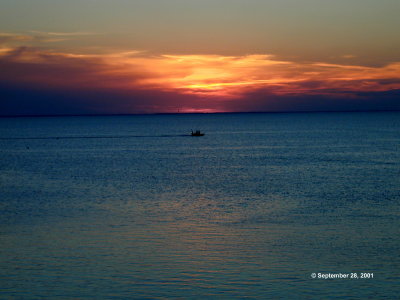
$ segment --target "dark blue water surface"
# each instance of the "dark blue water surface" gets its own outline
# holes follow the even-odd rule
[[[397,298],[399,294],[400,254],[400,113],[333,113],[169,115],[95,117],[0,118],[0,297],[7,299],[47,299],[208,298],[252,298],[256,299],[352,297],[357,298]],[[311,273],[363,273],[373,273],[374,279],[311,279]],[[203,137],[190,137],[190,129],[200,129],[207,134]]]

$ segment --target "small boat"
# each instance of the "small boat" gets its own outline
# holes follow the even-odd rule
[[[192,129],[191,136],[204,136],[204,133],[201,133],[200,130],[198,130],[194,132],[193,131]]]

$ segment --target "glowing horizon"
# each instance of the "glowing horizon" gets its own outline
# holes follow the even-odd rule
[[[109,6],[108,2],[99,0],[95,8],[87,1],[74,1],[69,4],[63,3],[59,7],[47,0],[41,0],[43,11],[38,10],[39,6],[30,5],[32,10],[45,17],[54,12],[61,20],[53,26],[46,25],[27,11],[23,12],[35,25],[29,25],[20,18],[13,26],[9,15],[4,12],[20,12],[19,4],[6,0],[1,6],[5,7],[0,24],[4,29],[0,33],[0,88],[4,90],[1,104],[2,114],[38,113],[42,110],[52,113],[46,106],[54,106],[54,113],[59,113],[66,106],[68,114],[74,111],[113,113],[158,112],[204,112],[310,110],[349,110],[400,109],[398,98],[400,87],[400,54],[392,49],[400,45],[393,26],[399,23],[398,18],[391,13],[396,6],[392,1],[384,0],[380,7],[385,13],[386,22],[383,26],[386,38],[351,24],[355,20],[362,21],[366,29],[372,26],[368,21],[383,17],[372,2],[354,14],[354,19],[349,15],[341,15],[349,8],[355,9],[357,0],[352,4],[337,2],[324,5],[313,0],[304,0],[303,4],[287,0],[281,2],[273,0],[269,3],[251,0],[245,8],[236,0],[230,5],[224,0],[219,5],[207,0],[202,4],[172,0],[192,18],[187,18],[156,0],[129,3],[119,0],[115,11],[106,16],[102,10]],[[100,21],[107,16],[118,22],[124,19],[124,29],[110,23],[106,31]],[[75,25],[62,18],[78,13],[87,18],[87,25],[78,20]],[[149,22],[156,15],[169,21],[155,31],[155,23]],[[283,24],[274,14],[299,18],[297,24],[290,18]],[[304,28],[305,41],[299,42],[297,38],[297,27]],[[123,13],[123,9],[131,10],[138,19],[134,22]],[[337,28],[331,36],[338,40],[327,40],[322,33]],[[335,23],[329,24],[324,19],[317,23],[315,17],[319,14]],[[367,35],[374,35],[377,43],[364,42]],[[267,22],[260,16],[263,9],[272,18]],[[273,31],[266,27],[269,23],[282,26]],[[270,44],[259,36],[263,31],[267,34]],[[208,33],[210,38],[201,45],[202,35]],[[244,27],[237,27],[237,19],[245,20]],[[237,44],[232,44],[231,36],[234,31]],[[303,8],[315,9],[316,16]],[[342,23],[336,21],[337,14],[342,16]],[[60,94],[64,95],[62,104],[58,104]],[[99,14],[89,14],[92,9]],[[215,33],[218,39],[210,39]],[[352,29],[356,35],[349,36]],[[18,98],[24,90],[23,99]],[[187,28],[191,35],[184,34]],[[320,47],[325,42],[326,50]],[[342,24],[348,24],[345,31]],[[260,27],[255,27],[254,19]],[[135,24],[141,27],[128,27]]]

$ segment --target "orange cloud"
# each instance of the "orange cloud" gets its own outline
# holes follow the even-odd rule
[[[236,98],[254,90],[267,88],[277,94],[325,94],[332,90],[336,92],[353,91],[366,92],[391,90],[400,88],[400,62],[381,67],[373,67],[331,64],[321,62],[317,63],[302,63],[276,60],[272,55],[223,56],[219,55],[148,55],[144,52],[136,51],[101,54],[77,54],[47,51],[24,47],[16,48],[10,48],[2,47],[0,51],[0,59],[22,64],[36,65],[49,70],[49,73],[41,72],[32,77],[28,74],[22,74],[15,80],[66,86],[93,87],[101,83],[102,86],[127,90],[132,89],[156,89],[166,91],[173,91],[183,94],[192,94],[215,97]],[[55,77],[50,70],[61,66],[68,69],[78,68],[77,76],[65,78],[62,73]]]
[[[229,101],[238,101],[256,95],[264,94],[271,98],[273,95],[281,97],[314,95],[357,97],[360,93],[383,92],[400,89],[400,62],[378,67],[332,64],[321,62],[299,62],[278,60],[273,55],[245,55],[241,56],[152,54],[142,51],[131,51],[107,53],[75,53],[49,50],[32,47],[13,47],[10,43],[28,39],[21,35],[2,34],[4,44],[0,45],[0,82],[16,83],[39,87],[68,90],[113,90],[127,94],[148,91],[168,94],[168,99],[172,99],[172,95],[186,96],[190,99],[213,99],[214,106],[207,104],[195,106],[179,104],[183,111],[192,112],[211,112],[224,110]],[[167,107],[167,104],[158,103],[153,109]]]
[[[113,65],[119,70],[139,70],[148,75],[135,82],[136,87],[147,88],[154,88],[162,90],[173,90],[179,93],[231,98],[241,97],[249,91],[268,88],[278,94],[326,94],[328,90],[363,92],[384,91],[400,88],[400,62],[381,67],[373,67],[346,65],[338,65],[323,63],[302,63],[276,60],[270,55],[224,56],[212,55],[186,55],[132,56],[128,58],[123,55],[115,54],[103,57],[108,65]]]

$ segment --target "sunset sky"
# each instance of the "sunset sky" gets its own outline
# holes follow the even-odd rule
[[[157,0],[0,0],[0,115],[107,114],[201,112],[294,111],[388,110],[400,110],[400,0]]]

